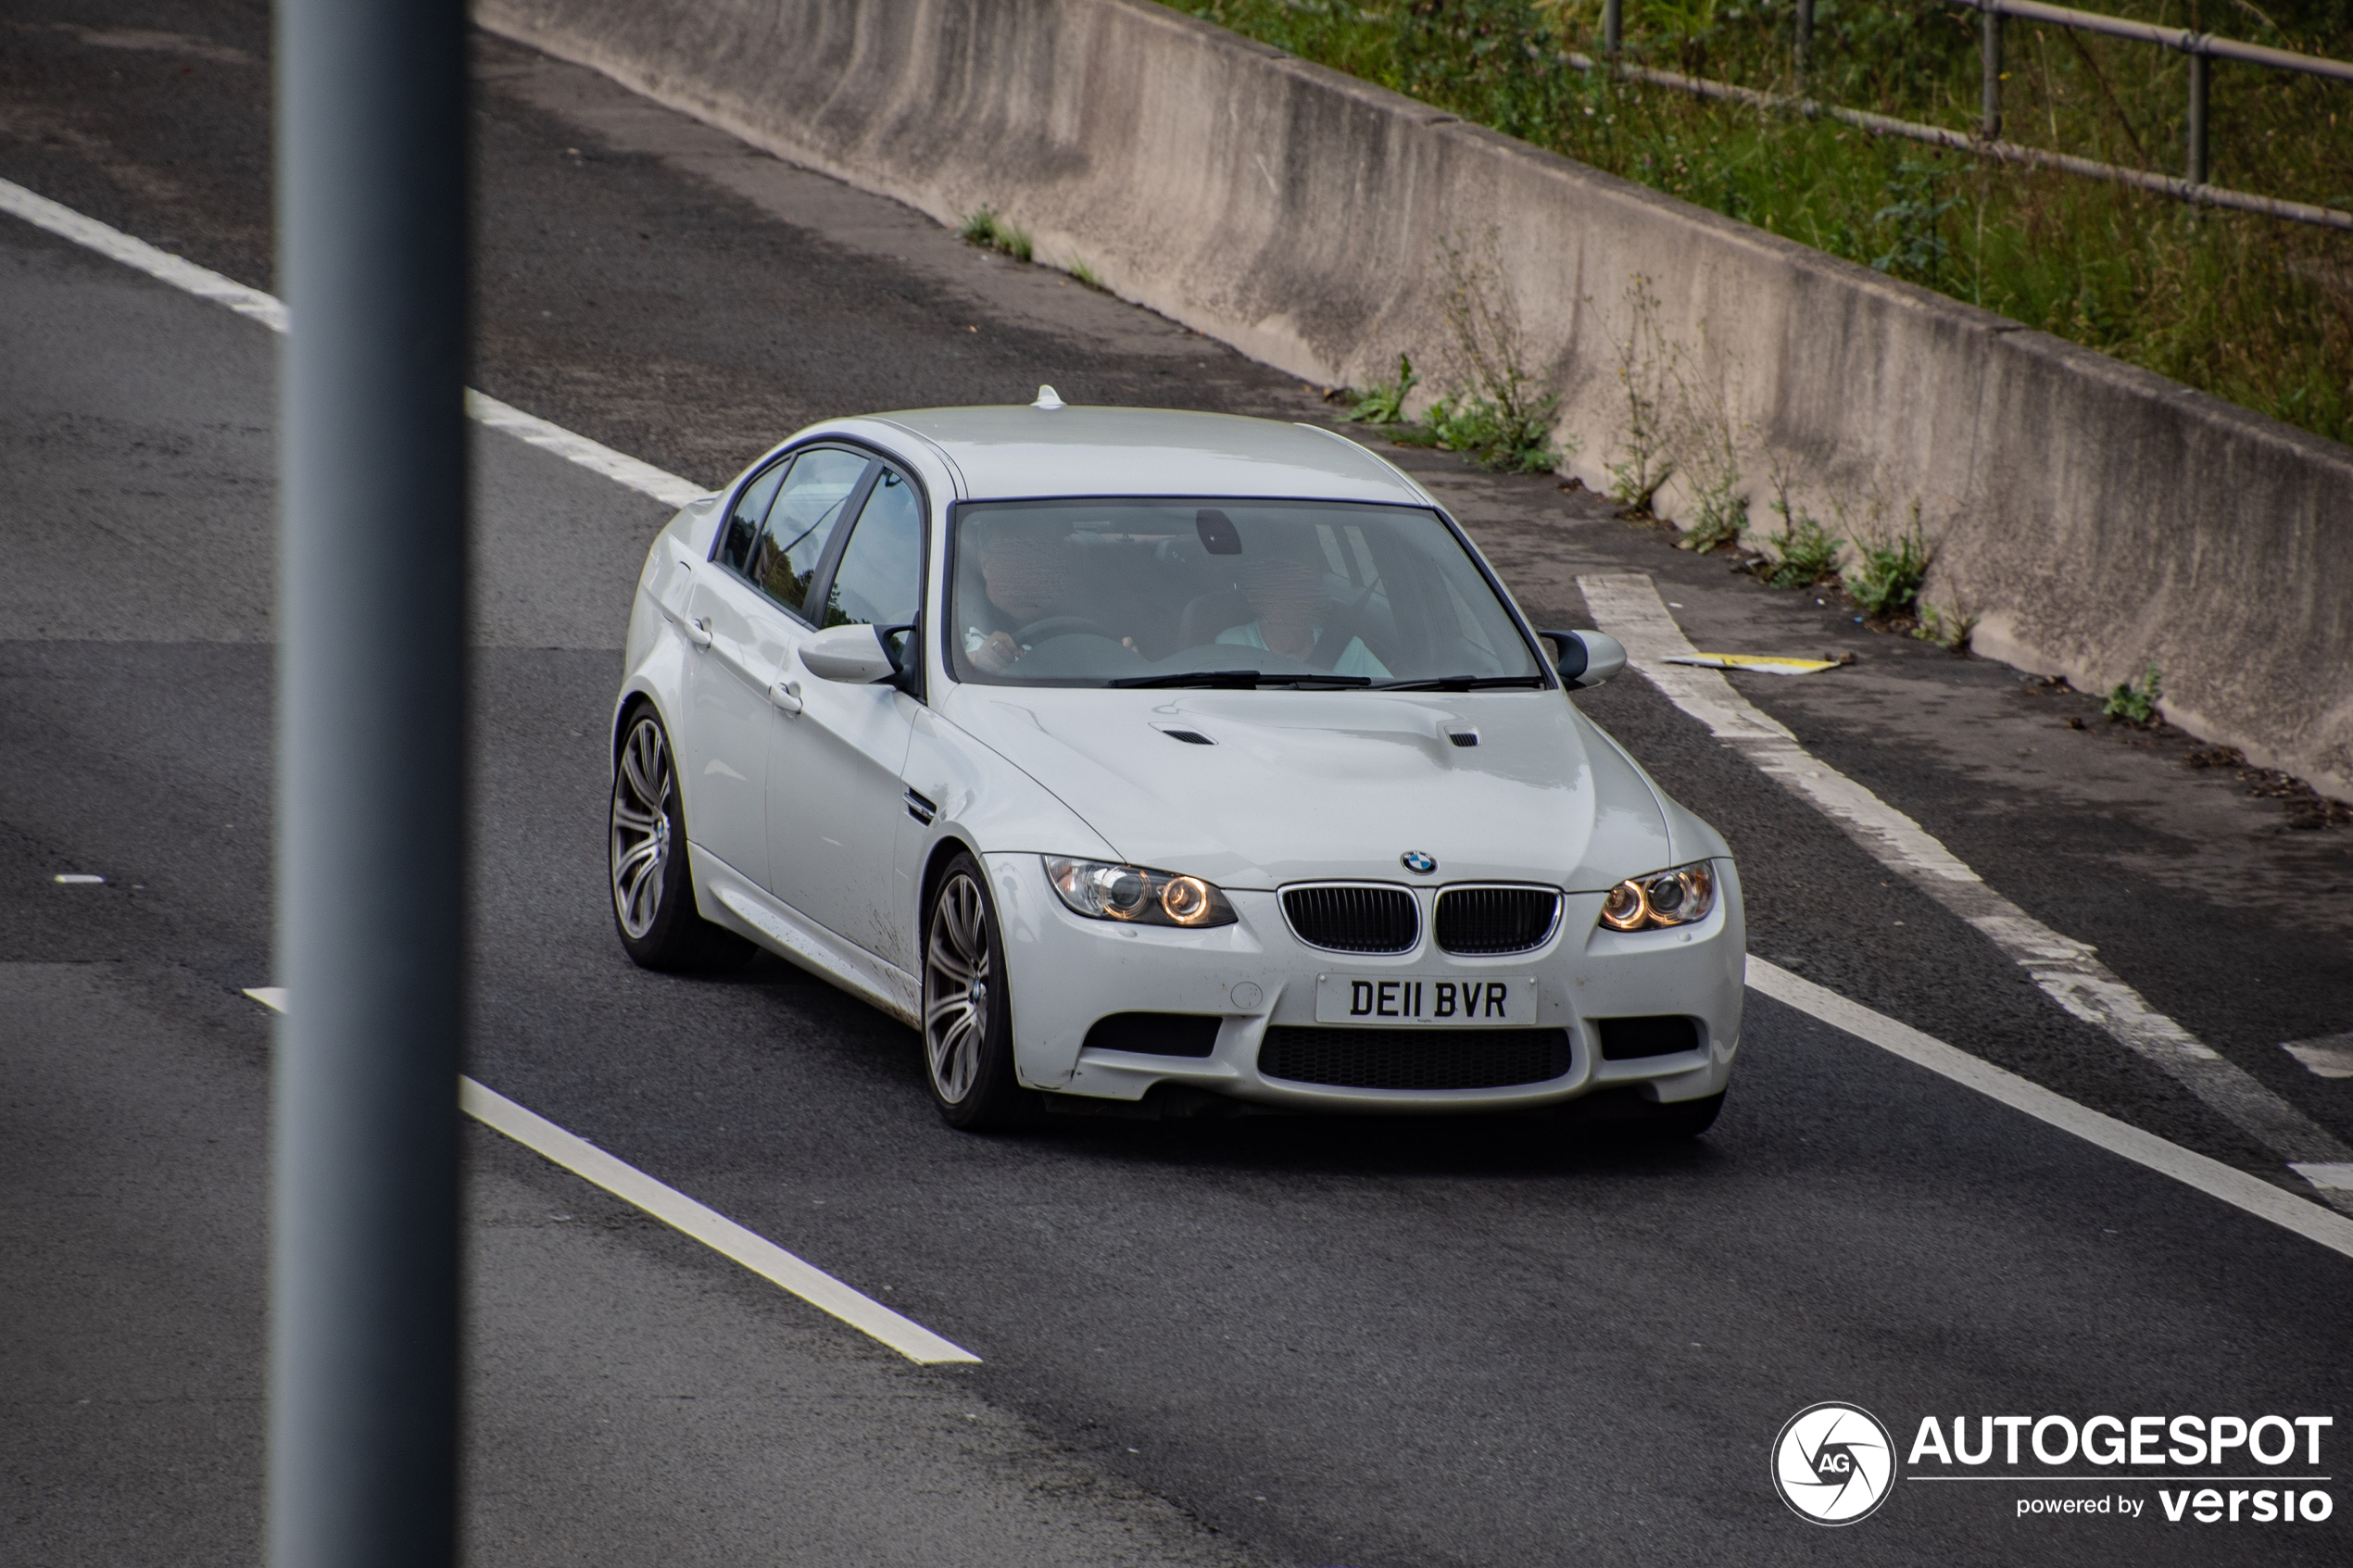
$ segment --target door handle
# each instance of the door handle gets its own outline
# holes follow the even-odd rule
[[[800,683],[794,681],[772,684],[766,693],[771,703],[787,716],[797,716],[804,709]]]
[[[714,640],[710,616],[684,621],[683,629],[687,640],[698,648],[709,648]]]

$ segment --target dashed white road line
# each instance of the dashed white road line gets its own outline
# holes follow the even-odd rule
[[[0,212],[6,212],[199,297],[225,306],[282,333],[290,330],[290,312],[282,301],[129,235],[14,183],[0,179]],[[469,388],[463,402],[469,417],[675,508],[710,493],[706,487],[638,460]]]
[[[1749,703],[1720,672],[1679,662],[1695,652],[1647,574],[1581,575],[1577,581],[1598,624],[1625,646],[1629,662],[1676,704],[1764,772],[1828,815],[1871,856],[1909,879],[1991,940],[2068,1012],[2098,1027],[2160,1069],[2282,1160],[2327,1200],[2353,1211],[2353,1194],[2329,1173],[2353,1162],[2353,1149],[2157,1009],[2095,956],[2095,949],[2040,922],[1997,891],[1909,817],[1805,750],[1791,731]]]
[[[463,1075],[459,1078],[459,1105],[469,1115],[554,1162],[620,1198],[919,1364],[979,1363],[980,1358],[763,1237],[473,1079]],[[243,994],[281,1013],[286,1011],[287,993],[282,986],[247,987]]]
[[[705,1206],[467,1076],[459,1079],[459,1106],[479,1121],[650,1214],[920,1364],[978,1363],[980,1358]]]
[[[2094,1110],[1753,956],[1747,960],[1746,985],[1761,994],[2093,1144],[2352,1258],[2353,1220],[2318,1206],[2280,1186]]]

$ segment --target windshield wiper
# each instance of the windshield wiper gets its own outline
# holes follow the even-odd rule
[[[1539,673],[1516,676],[1456,676],[1386,681],[1376,684],[1374,689],[1391,691],[1444,691],[1454,692],[1513,687],[1540,688],[1547,684],[1546,678]]]
[[[1189,686],[1249,689],[1253,688],[1264,679],[1262,672],[1254,670],[1229,670],[1226,671],[1197,671],[1112,679],[1105,684],[1115,688],[1182,687]]]
[[[1265,686],[1308,685],[1359,687],[1372,684],[1369,677],[1312,671],[1298,673],[1277,672],[1271,674],[1254,670],[1189,671],[1113,679],[1105,684],[1116,688],[1198,687],[1229,689],[1251,689]]]

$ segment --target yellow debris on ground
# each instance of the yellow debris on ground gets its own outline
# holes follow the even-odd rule
[[[1712,653],[1670,657],[1665,662],[1728,670],[1746,670],[1786,675],[1806,674],[1838,667],[1843,661],[1784,657]]]

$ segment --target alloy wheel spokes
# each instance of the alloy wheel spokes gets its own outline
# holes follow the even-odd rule
[[[666,746],[659,723],[648,717],[635,725],[624,746],[614,785],[610,820],[610,872],[616,909],[625,932],[633,938],[642,938],[649,932],[660,910],[669,851],[668,804],[673,782]]]
[[[959,1103],[970,1091],[977,1076],[988,1023],[988,988],[989,967],[985,909],[978,888],[969,878],[961,874],[951,879],[936,901],[926,949],[924,1016],[927,1060],[936,1089],[948,1103]]]

